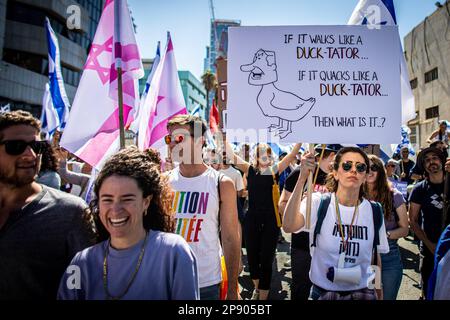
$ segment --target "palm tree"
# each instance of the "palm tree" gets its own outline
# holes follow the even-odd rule
[[[210,71],[212,70],[207,70],[201,77],[203,85],[204,85],[206,92],[206,108],[205,117],[207,122],[209,123],[210,106],[209,105],[209,93],[217,87],[217,83],[215,74]]]

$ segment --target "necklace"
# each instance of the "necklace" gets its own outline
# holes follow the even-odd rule
[[[109,300],[119,300],[127,293],[133,282],[141,265],[144,254],[148,236],[148,232],[146,232],[145,238],[141,248],[137,264],[133,273],[125,289],[121,295],[115,296],[111,295],[108,288],[108,264],[107,259],[109,252],[109,248],[111,240],[109,238],[105,251],[105,255],[103,263],[103,280],[104,290],[108,301]]]
[[[351,224],[347,233],[347,239],[345,239],[344,234],[343,226],[339,208],[339,205],[337,196],[335,193],[335,198],[336,216],[339,228],[339,230],[343,245],[343,249],[342,253],[344,253],[345,254],[347,247],[349,239],[352,237],[352,228],[355,221],[356,216],[359,211],[359,198],[357,201],[353,214]]]

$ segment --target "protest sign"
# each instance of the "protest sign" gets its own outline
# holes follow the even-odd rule
[[[398,191],[402,193],[403,197],[406,199],[408,199],[407,195],[408,193],[407,189],[408,185],[407,182],[391,181],[393,185],[393,187],[397,189]]]
[[[237,27],[229,29],[228,69],[227,136],[230,140],[239,141],[243,130],[247,132],[245,140],[250,142],[263,141],[280,141],[286,143],[302,141],[328,143],[366,143],[379,144],[396,142],[401,121],[399,53],[398,33],[396,25],[377,29],[369,29],[364,26],[276,26],[274,27]]]

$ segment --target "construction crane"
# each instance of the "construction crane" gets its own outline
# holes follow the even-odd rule
[[[213,48],[216,55],[217,57],[218,41],[218,37],[217,32],[216,23],[213,0],[209,0],[209,4],[211,16],[211,22],[213,30],[212,30],[214,38],[214,48]],[[210,56],[211,58],[211,55]]]

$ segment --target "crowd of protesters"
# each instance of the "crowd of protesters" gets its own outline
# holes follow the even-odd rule
[[[300,153],[300,142],[279,157],[268,144],[258,144],[252,149],[244,144],[240,153],[224,140],[214,149],[205,150],[207,126],[201,118],[188,115],[175,116],[167,124],[168,157],[162,161],[155,150],[140,151],[134,146],[127,147],[109,158],[96,176],[89,165],[60,147],[57,141],[48,142],[41,139],[39,121],[26,111],[13,111],[0,114],[0,299],[119,300],[240,299],[239,278],[244,267],[242,255],[245,246],[250,275],[254,288],[252,300],[269,300],[272,270],[281,229],[292,234],[290,265],[292,269],[291,298],[295,300],[397,300],[403,274],[402,258],[398,240],[412,233],[420,243],[422,299],[450,299],[448,243],[450,217],[447,212],[446,172],[450,172],[448,156],[448,135],[445,121],[428,139],[430,146],[421,150],[414,162],[407,146],[384,163],[377,155],[368,155],[361,148],[338,145],[316,145],[313,152]],[[381,284],[372,286],[371,275],[381,271]],[[309,189],[306,182],[311,175],[314,179]]]

